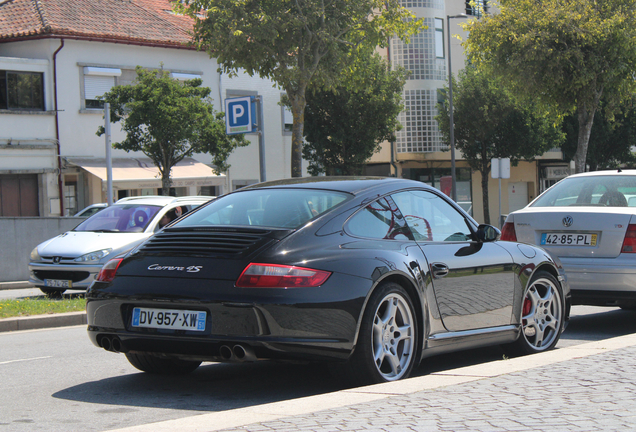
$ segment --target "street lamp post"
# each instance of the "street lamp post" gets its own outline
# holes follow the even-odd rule
[[[457,202],[456,183],[455,156],[454,122],[453,111],[452,80],[451,51],[451,43],[450,20],[458,18],[467,18],[468,16],[462,13],[454,16],[447,15],[447,29],[448,51],[449,87],[449,114],[450,132],[449,136],[450,140],[451,158],[451,177],[452,181],[451,188],[451,197],[453,201]]]

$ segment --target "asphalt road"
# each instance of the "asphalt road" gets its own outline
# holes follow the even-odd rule
[[[250,364],[205,364],[191,375],[178,377],[158,377],[140,373],[129,364],[123,355],[106,352],[93,346],[86,335],[85,326],[77,327],[5,333],[0,335],[0,370],[5,391],[0,392],[0,431],[100,431],[267,403],[340,390],[344,386],[329,375],[324,366],[313,364],[284,364],[265,362]],[[562,347],[636,332],[636,313],[613,308],[575,307],[569,327],[558,345]],[[459,354],[446,355],[427,359],[414,375],[423,375],[431,372],[501,359],[504,354],[498,346]]]

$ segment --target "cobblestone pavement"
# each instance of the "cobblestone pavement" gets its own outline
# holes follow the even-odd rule
[[[390,397],[375,401],[301,415],[224,430],[226,432],[348,431],[383,432],[446,431],[550,431],[632,431],[636,429],[636,345],[600,354],[476,381],[403,395]]]

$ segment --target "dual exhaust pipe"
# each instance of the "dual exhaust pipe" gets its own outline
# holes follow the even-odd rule
[[[124,353],[129,351],[122,343],[119,337],[115,336],[107,335],[103,335],[98,342],[100,347],[104,348],[107,351],[118,353]]]
[[[224,361],[249,362],[256,361],[256,356],[253,349],[250,346],[237,344],[232,347],[226,345],[222,345],[219,350],[220,356]],[[125,353],[129,351],[122,343],[118,336],[112,335],[103,335],[98,341],[99,346],[108,351],[116,353]]]
[[[219,350],[221,358],[226,361],[251,362],[256,360],[256,356],[253,349],[249,346],[237,344],[232,347],[226,345],[222,345]]]

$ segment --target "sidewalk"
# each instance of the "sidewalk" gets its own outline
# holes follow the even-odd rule
[[[440,372],[397,382],[346,390],[334,393],[196,416],[116,430],[117,432],[220,431],[276,432],[307,431],[317,432],[340,431],[390,432],[423,431],[619,431],[636,430],[636,384],[633,378],[636,374],[636,334],[564,348],[540,354],[493,362]]]

